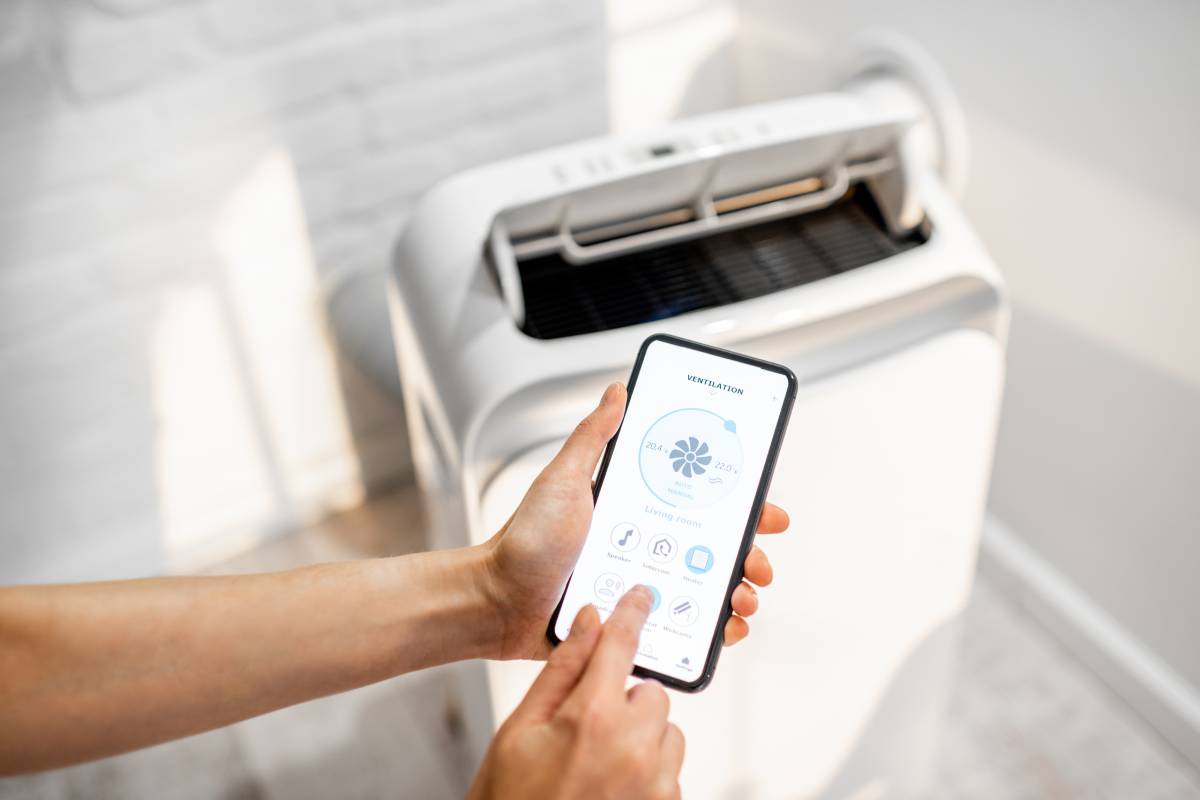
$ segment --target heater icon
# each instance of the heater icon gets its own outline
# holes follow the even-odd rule
[[[685,557],[685,564],[689,571],[695,574],[704,574],[711,570],[714,563],[714,556],[712,551],[708,548],[701,545],[697,545],[688,550]]]

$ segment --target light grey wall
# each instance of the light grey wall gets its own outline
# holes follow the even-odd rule
[[[605,3],[544,0],[192,0],[6,0],[0,4],[0,438],[0,582],[130,575],[193,567],[240,550],[262,537],[360,500],[363,488],[404,477],[408,459],[402,410],[330,341],[324,291],[342,276],[382,270],[392,241],[416,195],[439,177],[477,163],[602,132],[608,127]],[[379,282],[351,297],[354,314],[373,323],[352,348],[391,347]]]
[[[966,112],[972,152],[966,209],[1012,288],[1014,306],[1009,375],[990,506],[1032,547],[1196,688],[1200,686],[1200,490],[1200,193],[1200,47],[1200,6],[1190,2],[1059,3],[815,2],[741,0],[739,52],[743,99],[776,97],[823,84],[840,43],[855,32],[876,27],[904,32],[928,49],[946,70]]]
[[[477,164],[618,129],[649,125],[732,99],[728,68],[683,98],[696,65],[734,36],[736,14],[731,0],[571,0],[0,0],[0,450],[0,581],[63,580],[193,569],[234,554],[262,539],[361,500],[364,490],[407,478],[409,457],[381,280],[391,244],[419,193],[442,176]]]

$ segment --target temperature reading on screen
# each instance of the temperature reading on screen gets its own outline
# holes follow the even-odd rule
[[[702,408],[682,408],[663,414],[651,424],[644,435],[639,464],[644,484],[657,499],[676,507],[697,508],[711,505],[723,499],[736,486],[742,455],[742,448],[736,422],[713,411]]]

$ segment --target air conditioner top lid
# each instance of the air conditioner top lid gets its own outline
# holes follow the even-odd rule
[[[690,205],[702,195],[718,199],[769,186],[826,174],[837,166],[887,155],[915,118],[903,110],[873,108],[850,94],[829,93],[775,102],[682,120],[654,135],[635,138],[603,138],[522,158],[528,192],[521,192],[526,199],[503,210],[498,219],[513,239],[540,234],[566,223],[573,228],[586,228]]]

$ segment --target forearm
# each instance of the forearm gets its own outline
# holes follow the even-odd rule
[[[324,565],[271,574],[199,578],[171,578],[95,584],[0,589],[0,720],[0,774],[42,769],[117,753],[220,726],[309,699],[331,694],[439,663],[495,654],[501,629],[483,589],[485,553],[478,548]]]

